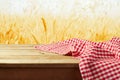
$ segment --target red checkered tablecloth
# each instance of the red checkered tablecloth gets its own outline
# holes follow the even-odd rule
[[[44,51],[53,52],[58,54],[65,55],[69,55],[73,56],[78,59],[80,60],[79,66],[80,70],[81,75],[82,73],[82,78],[85,80],[120,80],[120,38],[112,38],[111,40],[104,42],[95,42],[84,40],[77,39],[73,38],[75,39],[71,39],[63,41],[56,43],[43,45],[35,46],[35,48]]]

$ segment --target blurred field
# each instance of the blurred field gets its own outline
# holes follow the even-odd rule
[[[118,2],[120,2],[119,0],[113,4],[114,0],[105,0],[107,1],[101,0],[102,1],[97,0],[93,1],[91,0],[87,0],[88,4],[83,0],[79,0],[70,0],[69,2],[66,0],[53,0],[52,2],[48,0],[34,0],[36,1],[28,0],[19,0],[14,1],[10,4],[10,0],[7,0],[9,5],[8,8],[6,5],[4,10],[4,5],[1,6],[3,6],[0,10],[4,12],[2,13],[1,11],[0,16],[0,44],[44,44],[51,43],[68,39],[73,38],[87,39],[88,40],[100,42],[98,41],[105,41],[110,39],[113,37],[120,37],[120,14],[119,16],[120,10],[119,12],[120,5]],[[27,6],[28,2],[33,6]],[[111,9],[113,9],[114,10],[110,13]],[[6,1],[3,2],[7,5]],[[93,17],[89,16],[91,15],[95,17]],[[117,12],[114,11],[115,10],[117,10]],[[105,4],[108,3],[109,1],[109,4]],[[9,11],[9,7],[10,6],[10,9]],[[1,4],[3,4],[2,1]],[[112,8],[112,7],[114,7],[116,8]],[[97,11],[99,9],[101,10]],[[11,13],[11,14],[8,13],[12,12]],[[102,12],[101,9],[103,10]]]
[[[28,16],[6,15],[0,15],[0,43],[3,44],[37,44],[50,43],[59,41],[64,40],[71,38],[77,38],[90,40],[95,41],[103,41],[108,40],[115,36],[120,37],[120,19],[113,19],[106,16],[93,18],[79,16],[78,18],[74,18],[74,16],[71,16],[68,18],[67,19],[63,17],[55,17],[48,15],[50,16],[44,16],[42,17],[38,15],[34,16]]]

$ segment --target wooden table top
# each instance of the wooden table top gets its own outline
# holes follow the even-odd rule
[[[0,64],[78,64],[79,62],[80,61],[72,57],[68,56],[64,56],[57,54],[53,53],[45,52],[38,50],[37,51],[34,47],[34,45],[0,45]]]

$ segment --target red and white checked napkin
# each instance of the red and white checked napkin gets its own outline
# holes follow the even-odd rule
[[[63,55],[69,55],[73,56],[78,59],[80,60],[79,66],[80,70],[83,80],[120,80],[120,38],[112,38],[112,39],[106,42],[93,42],[85,40],[75,39],[71,39],[63,41],[56,43],[44,45],[35,46],[35,48],[40,50],[45,51],[57,53]]]

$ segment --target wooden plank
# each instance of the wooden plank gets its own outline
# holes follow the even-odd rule
[[[24,45],[26,46],[22,45],[0,45],[0,63],[9,64],[15,63],[16,64],[22,64],[20,63],[25,64],[32,64],[30,63],[34,64],[38,63],[36,64],[54,64],[52,63],[57,64],[78,64],[79,62],[79,60],[72,58],[74,57],[67,56],[63,56],[58,54],[46,52],[41,51],[37,50],[35,50],[34,45]]]
[[[41,64],[37,65],[39,64],[35,65],[37,64],[33,65],[34,64],[30,65],[13,65],[15,64],[9,65],[11,64],[7,65],[1,65],[0,63],[0,80],[82,80],[81,73],[80,75],[79,68],[74,66],[73,67],[73,63],[72,65],[58,64],[60,65],[56,64],[58,65],[52,64],[53,65],[47,64],[49,65],[45,64],[46,65]]]
[[[63,56],[58,54],[46,52],[40,51],[35,49],[34,46],[35,45],[0,45],[0,80],[82,80],[82,78],[79,69],[79,64],[78,66],[79,60],[76,59],[72,57],[68,56]]]

